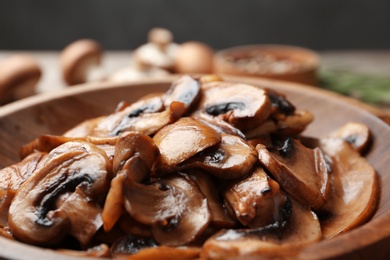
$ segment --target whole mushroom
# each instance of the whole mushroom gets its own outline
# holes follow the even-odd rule
[[[70,86],[78,84],[84,83],[91,80],[91,73],[93,69],[98,67],[101,63],[103,52],[102,48],[98,42],[94,40],[90,39],[81,39],[71,43],[64,48],[61,53],[60,58],[60,63],[62,71],[62,75],[65,82]]]
[[[32,95],[36,93],[36,88],[37,84],[41,77],[42,73],[41,67],[35,59],[31,56],[27,54],[17,54],[11,56],[4,60],[0,64],[0,103],[6,103],[14,100],[23,98]]]

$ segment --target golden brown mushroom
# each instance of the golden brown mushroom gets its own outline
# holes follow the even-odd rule
[[[200,168],[204,169],[215,176],[221,179],[235,179],[243,177],[252,170],[257,161],[257,154],[255,148],[236,135],[221,134],[221,141],[218,143],[202,151],[191,158],[179,164],[181,169],[196,168]]]
[[[98,202],[108,189],[111,178],[111,165],[105,153],[94,145],[81,141],[74,141],[63,144],[50,152],[45,165],[35,171],[33,175],[25,181],[16,194],[10,206],[8,219],[11,232],[18,240],[38,245],[48,245],[58,242],[68,233],[76,237],[82,245],[86,245],[102,224],[101,217],[101,210]]]
[[[320,140],[320,147],[331,159],[331,167],[332,171],[330,175],[331,181],[331,190],[328,201],[323,208],[325,215],[321,222],[324,238],[329,238],[352,229],[368,221],[375,211],[379,198],[379,180],[374,168],[349,144],[343,140],[338,138],[325,138]]]
[[[250,175],[242,179],[225,183],[222,195],[232,210],[234,210],[236,217],[244,227],[259,228],[278,223],[279,226],[290,217],[289,213],[284,215],[284,207],[288,205],[286,202],[287,198],[280,189],[280,187],[278,183],[270,178],[261,167],[257,167]]]
[[[271,103],[266,91],[257,87],[250,85],[238,83],[223,82],[214,81],[202,85],[202,92],[203,94],[198,109],[192,114],[196,116],[199,114],[205,113],[214,117],[219,117],[242,131],[248,130],[259,125],[267,119],[271,112]]]
[[[280,142],[274,143],[274,147],[267,147],[261,144],[257,144],[258,157],[260,162],[278,182],[280,185],[289,195],[305,205],[309,205],[315,209],[320,209],[326,202],[329,192],[329,186],[327,165],[323,154],[319,148],[310,149],[302,145],[299,141],[289,137]]]
[[[295,253],[301,248],[318,241],[322,238],[321,227],[317,216],[308,208],[299,204],[293,200],[292,205],[291,216],[288,223],[283,227],[273,225],[262,228],[255,229],[223,230],[218,233],[206,241],[202,249],[201,257],[205,259],[219,259],[260,257],[274,259],[294,257]]]
[[[175,168],[180,163],[188,159],[198,153],[220,142],[221,136],[214,130],[196,119],[188,117],[183,117],[174,123],[166,126],[156,133],[153,139],[161,154],[153,169],[154,174],[159,174],[168,172]]]

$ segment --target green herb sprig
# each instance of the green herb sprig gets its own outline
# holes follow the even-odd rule
[[[349,96],[359,99],[364,102],[376,105],[390,106],[390,77],[370,75],[363,74],[355,72],[340,70],[321,69],[318,73],[318,77],[320,86],[327,89]]]

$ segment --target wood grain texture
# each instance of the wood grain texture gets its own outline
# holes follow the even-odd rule
[[[363,258],[369,256],[374,259],[383,258],[390,256],[390,247],[387,246],[390,242],[390,127],[384,122],[367,110],[367,106],[336,94],[316,88],[293,83],[255,78],[226,77],[227,80],[250,83],[262,87],[275,89],[286,94],[289,100],[299,108],[310,110],[315,115],[315,120],[307,129],[304,134],[317,137],[326,135],[338,127],[349,121],[361,122],[369,126],[374,137],[372,149],[367,153],[366,157],[376,170],[379,176],[382,186],[379,207],[371,221],[360,227],[337,237],[305,248],[298,253],[297,257],[306,259],[333,258],[344,259],[358,257]],[[70,88],[56,93],[46,93],[7,105],[0,109],[0,168],[19,161],[18,150],[20,146],[42,134],[60,134],[85,119],[106,114],[113,112],[118,102],[122,100],[133,101],[147,93],[163,91],[167,89],[173,77],[161,81],[153,81],[128,84],[94,84]],[[0,258],[35,259],[44,259],[53,258],[54,251],[36,248],[0,237]],[[71,259],[71,257],[60,255],[56,259]]]

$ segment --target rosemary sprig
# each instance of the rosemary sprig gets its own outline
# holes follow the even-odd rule
[[[368,103],[376,105],[381,105],[390,106],[390,77],[378,76],[358,73],[349,71],[339,70],[321,69],[318,73],[319,82],[321,87],[346,95],[356,98]]]

